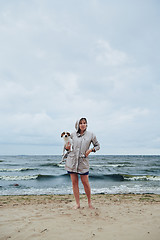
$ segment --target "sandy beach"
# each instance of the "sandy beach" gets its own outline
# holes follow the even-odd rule
[[[159,240],[160,234],[160,195],[148,194],[138,195],[140,194],[105,195],[92,195],[92,201],[95,208],[94,210],[88,209],[86,197],[85,195],[81,195],[81,208],[77,210],[73,209],[75,203],[73,195],[58,195],[26,196],[0,196],[0,240],[14,239],[18,240],[39,239],[51,240],[56,239],[62,240],[63,239],[82,239],[87,240],[91,239],[134,240],[142,240],[144,239]]]

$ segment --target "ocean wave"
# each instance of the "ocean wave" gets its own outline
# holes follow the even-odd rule
[[[92,164],[89,166],[93,168],[94,167],[100,168],[103,167],[101,168],[108,167],[115,167],[113,168],[120,167],[128,167],[128,165],[126,164]],[[134,165],[129,165],[129,167],[134,167]]]
[[[0,172],[17,172],[26,171],[37,170],[37,168],[18,168],[16,169],[0,169]]]
[[[57,163],[43,163],[45,164],[40,164],[40,166],[45,167],[60,167],[61,165]]]
[[[146,187],[136,184],[138,185],[131,186],[123,185],[99,188],[92,188],[92,194],[131,194],[129,193],[138,194],[160,194],[160,187],[152,187],[146,186]],[[33,188],[35,187],[27,188],[11,188],[7,189],[3,188],[1,190],[0,195],[45,195],[43,194],[47,195],[54,194],[54,195],[59,194],[57,195],[72,194],[73,192],[72,187],[70,186],[66,187],[66,186],[62,188],[49,187],[47,188]],[[80,187],[80,193],[83,194],[84,194],[84,189]]]
[[[48,178],[48,180],[52,178],[52,179],[55,178],[69,178],[70,177],[69,174],[54,175],[49,175],[39,174],[37,176],[37,180],[47,180]]]
[[[126,181],[160,181],[160,176],[142,175],[135,175],[117,174],[99,174],[95,175],[90,173],[89,178],[93,181],[101,180],[106,181],[119,181],[117,182]],[[0,180],[12,181],[23,180],[43,180],[43,181],[52,179],[56,178],[57,180],[58,178],[61,179],[68,179],[70,178],[69,174],[54,175],[36,174],[38,175],[34,175],[16,176],[0,176]]]
[[[104,180],[121,181],[126,181],[124,180],[131,181],[160,181],[160,176],[144,175],[134,175],[118,174],[106,174],[106,175],[101,174],[99,175],[90,175],[89,177],[94,180],[98,180],[99,179]]]
[[[89,175],[89,178],[93,180],[104,180],[119,181],[124,181],[124,179],[122,175],[120,174],[98,174],[96,175],[93,174]]]
[[[29,176],[0,176],[0,180],[12,181],[27,180],[33,180],[37,178],[37,175],[32,175],[34,176],[27,175]]]
[[[123,175],[124,179],[124,180],[131,181],[160,181],[160,176],[145,175]]]
[[[130,193],[137,194],[160,194],[160,187],[152,187],[146,186],[146,187],[139,185],[130,186],[124,185],[118,185],[120,186],[115,186],[102,188],[96,189],[97,188],[92,188],[92,194],[132,194]]]
[[[34,175],[18,176],[0,176],[0,180],[12,181],[23,180],[48,180],[52,178],[65,178],[70,176],[68,174],[58,175],[50,175],[36,174],[38,175]]]
[[[127,162],[123,161],[119,161],[118,164],[118,165],[131,166],[133,165],[133,163],[126,161]],[[108,164],[112,165],[114,163],[112,162],[108,162]]]

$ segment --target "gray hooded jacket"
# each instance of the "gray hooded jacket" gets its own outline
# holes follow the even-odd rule
[[[66,160],[65,168],[67,171],[79,173],[83,174],[89,171],[89,158],[84,156],[87,150],[88,150],[91,144],[92,143],[96,152],[98,150],[100,149],[100,145],[98,142],[96,137],[93,133],[89,132],[86,130],[83,135],[81,135],[77,132],[79,128],[79,119],[76,123],[75,127],[77,131],[71,134],[72,144],[72,150],[68,155],[67,159]]]

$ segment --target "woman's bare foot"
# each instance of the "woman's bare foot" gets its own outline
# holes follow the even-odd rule
[[[91,205],[93,204],[90,204],[88,205],[90,209],[96,209]]]
[[[75,210],[80,208],[80,205],[77,205],[72,208],[75,209]]]

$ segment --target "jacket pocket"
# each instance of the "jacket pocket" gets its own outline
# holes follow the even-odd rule
[[[84,157],[86,158],[81,158],[80,160],[80,164],[79,165],[81,170],[86,169],[90,168],[89,167],[89,161],[88,157]]]
[[[73,170],[75,165],[75,154],[72,152],[70,152],[67,157],[65,166],[67,166],[65,167],[70,169],[68,170]]]

